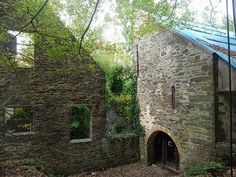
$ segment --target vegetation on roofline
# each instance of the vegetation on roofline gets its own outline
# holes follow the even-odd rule
[[[117,112],[121,118],[116,124],[115,129],[115,133],[127,134],[128,133],[136,133],[138,134],[144,132],[139,122],[139,107],[136,93],[137,93],[136,83],[136,79],[134,76],[131,65],[128,63],[118,63],[115,61],[108,58],[97,58],[96,60],[101,66],[105,72],[106,76],[106,95],[105,106],[107,111],[113,106],[115,106]]]

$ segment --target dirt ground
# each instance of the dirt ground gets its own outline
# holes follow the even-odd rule
[[[95,171],[97,172],[79,174],[71,176],[69,177],[180,177],[179,175],[159,166],[155,165],[150,166],[146,166],[142,164],[138,163],[133,163],[135,164],[132,164],[121,166],[115,168],[111,168],[104,171]]]

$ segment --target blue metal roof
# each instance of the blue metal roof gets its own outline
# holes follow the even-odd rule
[[[227,62],[228,62],[228,58],[227,53],[228,49],[227,38],[227,34],[226,30],[218,29],[212,27],[208,27],[201,25],[190,25],[190,26],[183,28],[176,28],[175,31],[186,38],[191,40],[195,42],[199,45],[207,49],[213,53],[215,53],[223,60]],[[234,37],[232,31],[230,34],[230,39],[231,59],[231,63],[232,67],[236,69],[236,38]]]

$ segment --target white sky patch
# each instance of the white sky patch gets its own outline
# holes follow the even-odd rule
[[[18,35],[19,32],[17,31],[13,31],[9,30],[9,33],[15,36],[16,35],[17,35],[16,38],[16,49],[17,57],[21,57],[23,55],[20,55],[25,53],[25,51],[30,51],[30,54],[31,52],[33,56],[33,54],[34,44],[32,38],[32,36],[28,33],[24,33],[22,32]]]
[[[34,60],[33,62],[34,54],[34,43],[32,34],[28,33],[23,33],[22,31],[19,35],[19,31],[14,31],[8,30],[9,34],[14,35],[16,39],[16,49],[11,47],[14,47],[12,46],[9,48],[16,52],[15,61],[16,62],[18,66],[25,68],[29,68],[33,66]],[[14,43],[13,44],[14,46]]]
[[[212,7],[210,1],[210,0],[195,0],[191,0],[190,7],[190,9],[194,9],[192,10],[196,11],[196,17],[195,15],[196,20],[200,22],[200,23],[204,23],[204,18],[202,16],[203,11],[206,6],[208,6],[210,10]],[[219,25],[220,24],[222,23],[222,19],[225,15],[226,17],[226,2],[225,0],[221,0],[221,2],[220,2],[217,0],[211,0],[214,8],[214,10],[216,13],[214,17]],[[232,16],[232,3],[233,2],[229,1],[229,15]]]
[[[71,26],[73,22],[73,20],[71,16],[64,10],[62,12],[61,10],[60,16],[61,20],[65,23],[66,26]]]
[[[121,43],[125,41],[125,40],[122,34],[122,27],[118,25],[113,23],[112,21],[107,24],[105,21],[106,14],[110,19],[115,18],[115,12],[116,4],[115,0],[103,0],[101,4],[100,5],[99,10],[96,15],[96,18],[92,25],[92,27],[103,27],[104,30],[102,35],[103,35],[104,38],[110,42],[114,42]]]

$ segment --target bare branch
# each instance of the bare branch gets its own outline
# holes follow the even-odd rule
[[[77,53],[73,56],[70,58],[70,60],[76,57],[81,54],[81,52],[83,40],[85,36],[88,31],[93,20],[97,10],[100,0],[97,0],[95,7],[90,19],[89,23],[81,37],[79,45],[79,49],[78,53]]]
[[[163,5],[161,4],[168,2],[166,0],[162,0],[161,2],[160,0],[156,6],[156,9],[158,9],[160,5]]]
[[[20,52],[18,52],[16,53],[26,58],[28,58],[33,61],[34,61],[34,58],[28,56]],[[4,46],[7,50],[13,53],[14,52],[16,52],[11,49],[5,44],[0,42],[0,45]]]
[[[81,37],[79,47],[79,52],[80,54],[80,50],[82,49],[82,46],[83,40],[85,36],[88,31],[93,20],[97,10],[100,0],[97,0],[94,10],[91,17],[88,25]]]
[[[49,0],[45,0],[45,1],[41,7],[37,12],[31,19],[29,22],[22,27],[21,28],[19,32],[13,37],[11,41],[16,37],[22,33],[24,29],[30,25],[33,21],[35,18],[36,20],[36,18],[44,8],[47,4]]]
[[[212,19],[213,13],[215,8],[212,2],[212,0],[208,0],[210,1],[211,8],[210,15],[210,22],[212,26]]]
[[[170,15],[168,19],[172,17],[177,6],[177,1],[179,0],[175,0],[174,5],[172,8],[171,14]]]

